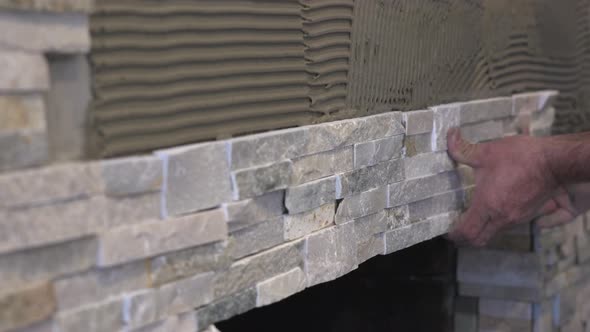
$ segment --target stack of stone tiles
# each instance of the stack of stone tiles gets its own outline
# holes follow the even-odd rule
[[[510,229],[493,239],[485,249],[462,248],[459,252],[458,269],[459,297],[457,302],[455,331],[459,332],[520,331],[549,332],[559,331],[584,332],[590,330],[590,249],[588,245],[590,237],[590,214],[586,214],[565,225],[549,229],[540,229],[532,223],[526,224]],[[551,105],[550,99],[539,99],[528,93],[514,97],[514,109],[517,116],[515,124],[531,134],[541,136],[549,134],[554,111]]]
[[[445,137],[449,127],[461,126],[464,134],[474,141],[485,141],[516,133],[518,96],[437,106],[430,109],[403,113],[395,112],[161,150],[150,155],[61,164],[0,174],[0,331],[198,331],[256,307],[268,305],[314,285],[338,278],[373,256],[388,254],[448,232],[449,225],[455,220],[473,183],[470,168],[457,168],[447,155]],[[526,96],[534,103],[547,102],[554,92],[540,92]]]

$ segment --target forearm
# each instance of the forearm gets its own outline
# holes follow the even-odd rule
[[[549,168],[556,181],[561,185],[567,185],[584,182],[590,182],[590,133],[582,133],[578,134],[563,135],[545,138],[543,144],[545,156]]]

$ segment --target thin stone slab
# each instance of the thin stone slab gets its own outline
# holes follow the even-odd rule
[[[291,181],[291,185],[298,185],[325,177],[331,176],[335,174],[349,171],[353,169],[353,151],[352,147],[341,148],[303,157],[293,160],[293,169]]]
[[[429,218],[433,216],[453,211],[461,210],[464,205],[464,194],[462,190],[455,191],[451,191],[428,198],[427,199],[412,203],[408,205],[409,215],[409,220],[413,222]]]
[[[504,136],[504,126],[502,121],[495,121],[491,120],[493,121],[488,121],[479,123],[466,125],[461,128],[461,133],[464,139],[468,141],[473,143],[477,143],[491,140],[500,138]]]
[[[399,228],[410,224],[409,207],[408,205],[402,205],[404,206],[399,206],[391,208],[387,208],[385,211],[387,215],[388,220],[389,230]]]
[[[392,159],[396,159],[401,157],[404,136],[402,135],[395,136],[367,142],[355,144],[354,147],[354,169],[370,166]]]
[[[46,59],[41,54],[33,54],[16,51],[8,51],[4,50],[0,52],[0,92],[16,93],[45,91],[49,89],[49,71]],[[7,38],[13,39],[12,32],[10,29],[0,29],[5,32]],[[2,15],[0,15],[0,22],[5,23],[2,19]]]
[[[332,176],[303,184],[298,186],[289,187],[286,191],[285,198],[285,205],[290,214],[296,214],[312,210],[326,204],[331,203],[337,199],[337,176]]]
[[[404,172],[404,162],[400,159],[383,162],[375,165],[339,175],[338,178],[339,179],[336,198],[340,199],[346,196],[368,191],[374,188],[380,187],[386,184],[402,181],[405,177]]]
[[[19,50],[32,53],[88,53],[90,49],[90,37],[88,21],[88,15],[80,13],[52,13],[34,12],[2,11],[0,14],[0,31],[10,31],[10,33],[0,33],[0,46],[6,49],[10,49]]]
[[[123,313],[123,300],[120,296],[115,298],[85,306],[71,310],[59,312],[56,317],[56,327],[61,331],[67,332],[80,331],[118,331],[124,328]]]
[[[460,121],[459,104],[447,104],[429,108],[434,111],[434,125],[432,138],[433,148],[434,151],[447,151],[447,134],[449,129],[460,126]]]
[[[433,130],[434,115],[432,110],[419,110],[417,111],[403,112],[403,121],[405,126],[406,132],[406,136],[428,133]]]
[[[293,240],[307,235],[318,230],[334,224],[335,207],[335,203],[328,203],[313,210],[297,214],[289,215],[284,216],[285,227],[284,232],[284,240]]]
[[[457,173],[458,172],[446,172],[435,175],[412,179],[396,183],[391,184],[388,186],[389,194],[389,200],[387,207],[394,207],[404,205],[425,199],[447,191],[459,188],[461,186],[461,182]]]
[[[98,260],[98,266],[111,266],[131,261],[150,257],[172,251],[227,239],[227,226],[222,210],[212,210],[182,217],[164,222],[160,221],[146,222],[130,226],[117,228],[102,234],[99,238],[100,244]]]
[[[354,232],[358,242],[362,242],[366,239],[371,238],[373,235],[385,232],[389,229],[387,213],[384,210],[374,214],[361,217],[354,220]]]
[[[345,197],[338,206],[338,209],[336,213],[335,220],[338,225],[358,218],[376,213],[382,211],[387,206],[387,187],[379,187],[362,193]]]
[[[190,312],[179,315],[170,316],[161,321],[154,323],[148,325],[131,331],[129,332],[167,332],[171,331],[178,332],[195,332],[197,328],[197,321],[194,313]]]
[[[410,136],[406,136],[404,140],[404,157],[412,157],[420,154],[433,152],[433,133],[428,133],[426,134],[422,134]]]
[[[550,90],[545,91],[533,92],[528,93],[516,94],[512,96],[513,102],[513,110],[512,115],[528,114],[540,111],[544,109],[549,106],[553,105],[559,93],[558,91]]]
[[[257,297],[256,306],[259,307],[265,306],[279,301],[305,289],[306,285],[305,274],[301,268],[297,267],[293,269],[283,273],[261,282],[256,285],[257,293]]]
[[[51,285],[48,283],[33,284],[23,289],[13,290],[0,294],[0,330],[5,331],[26,327],[34,323],[40,322],[47,319],[53,314],[56,309],[55,299]]]
[[[226,320],[230,318],[244,313],[256,307],[257,293],[255,286],[245,290],[222,298],[208,305],[197,310],[196,315],[199,326],[204,329],[214,323]]]
[[[45,109],[45,105],[42,94],[27,94],[25,95],[12,95],[0,96],[0,131],[9,130],[29,129],[40,130],[46,130]]]
[[[120,158],[102,161],[101,160],[100,165],[105,194],[111,196],[121,196],[132,195],[150,192],[161,191],[163,180],[163,164],[161,160],[154,156],[143,156],[141,157],[134,157]]]
[[[273,164],[245,169],[241,169],[232,173],[232,180],[234,191],[234,200],[241,200],[262,195],[266,193],[287,188],[291,181],[292,171],[292,162],[287,160]]]
[[[357,261],[359,265],[374,257],[378,255],[383,255],[385,246],[384,234],[376,234],[364,240],[357,243],[358,250],[357,251]]]
[[[460,121],[461,125],[480,122],[508,117],[512,115],[512,110],[513,106],[511,97],[500,97],[491,99],[472,101],[460,103]]]
[[[445,172],[455,169],[455,165],[453,161],[446,152],[436,152],[434,153],[421,154],[410,158],[404,158],[404,169],[406,178],[409,179],[418,178]]]
[[[227,156],[227,145],[223,142],[214,142],[157,151],[156,154],[164,161],[164,173],[163,216],[175,216],[215,207],[221,204],[232,200],[232,194]]]
[[[46,130],[19,130],[17,131],[0,132],[0,172],[16,170],[43,165],[49,160],[49,148]]]
[[[228,227],[230,232],[262,222],[269,220],[282,215],[284,211],[284,204],[283,204],[285,192],[283,191],[276,191],[257,197],[241,201],[222,204],[228,221]]]
[[[233,259],[238,259],[261,251],[273,247],[282,243],[283,241],[284,226],[283,217],[277,217],[277,218],[261,223],[256,224],[246,228],[233,232],[229,238],[229,253]]]
[[[10,0],[8,1],[4,1],[0,3],[0,8],[5,9],[11,9],[28,10],[41,11],[64,12],[79,12],[90,13],[94,7],[94,0]]]
[[[426,220],[408,225],[385,233],[385,253],[389,254],[406,248],[444,234],[447,232],[451,224],[459,214],[456,211],[433,216]]]

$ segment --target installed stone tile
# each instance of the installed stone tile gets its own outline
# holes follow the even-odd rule
[[[45,105],[42,94],[26,94],[24,95],[12,95],[0,96],[0,131],[9,130],[29,129],[44,130],[46,129],[45,111]]]
[[[45,204],[91,196],[100,192],[102,188],[98,170],[93,163],[78,163],[76,164],[65,164],[17,172],[5,173],[0,175],[0,207],[7,208],[14,208],[32,206]]]
[[[506,318],[521,319],[525,320],[529,319],[530,320],[533,314],[533,306],[531,303],[505,300],[480,298],[479,301],[478,310],[480,315],[484,315],[489,317]]]
[[[306,286],[305,274],[301,268],[297,267],[293,269],[283,273],[261,282],[256,285],[257,293],[257,297],[256,306],[259,307],[271,304],[279,301],[287,297],[304,290]]]
[[[405,130],[401,123],[402,115],[400,112],[389,112],[381,114],[365,117],[327,123],[308,127],[308,140],[306,149],[309,154],[335,149],[339,147],[349,146],[361,142],[365,142],[391,136],[404,134]]]
[[[228,227],[230,232],[258,223],[272,219],[283,214],[284,210],[284,191],[276,191],[257,197],[237,202],[233,202],[224,204],[223,208],[228,220]]]
[[[334,224],[335,203],[329,203],[310,211],[292,215],[285,215],[284,218],[284,240],[293,240],[304,236],[318,230]]]
[[[104,233],[99,238],[100,244],[98,264],[102,266],[110,266],[157,255],[172,251],[223,240],[227,238],[227,225],[222,211],[218,209],[186,216],[175,219],[164,221],[145,222],[140,224],[117,228]]]
[[[387,187],[379,187],[362,193],[345,197],[339,205],[335,218],[336,223],[340,224],[365,216],[382,211],[387,206]]]
[[[67,275],[53,282],[58,306],[60,311],[68,310],[89,305],[107,300],[107,298],[142,289],[150,285],[150,282],[145,260],[138,262],[105,269],[94,269],[87,272],[70,275]]]
[[[213,299],[213,289],[212,285],[214,278],[214,273],[205,273],[167,284],[155,289],[150,289],[137,292],[126,296],[124,314],[125,323],[132,328],[137,328],[163,319],[169,316],[185,313],[195,308],[211,303]]]
[[[159,219],[160,205],[159,206],[160,193],[148,193],[146,194],[113,198],[106,198],[104,204],[105,210],[101,211],[104,216],[105,222],[104,220],[103,228],[107,229],[140,223],[148,221],[153,221]]]
[[[232,173],[232,179],[234,191],[234,200],[241,200],[262,195],[269,192],[287,188],[291,180],[292,170],[292,164],[290,160],[286,160],[273,164],[245,169],[241,169]]]
[[[389,207],[393,207],[403,205],[425,199],[447,191],[459,188],[461,183],[457,172],[452,171],[419,178],[415,178],[401,182],[395,183],[389,185],[389,201],[387,205]]]
[[[388,228],[387,213],[383,210],[379,212],[371,215],[362,217],[357,219],[353,221],[355,235],[357,239],[357,242],[360,242],[371,237],[376,234],[385,232]]]
[[[353,270],[357,267],[357,263],[356,259],[357,255],[356,239],[354,229],[354,222],[331,227],[312,234],[306,238],[306,248],[305,269],[308,287],[321,283],[333,280]]]
[[[340,199],[346,196],[367,191],[374,188],[380,187],[386,184],[391,183],[398,182],[404,179],[404,164],[402,159],[392,160],[380,163],[376,165],[360,169],[339,175],[339,179],[340,179],[336,198]]]
[[[12,289],[28,285],[33,283],[56,278],[63,275],[84,271],[95,265],[97,245],[96,240],[92,238],[84,238],[68,242],[44,247],[25,250],[7,254],[0,255],[0,280],[2,280],[2,287],[6,289]]]
[[[460,123],[463,124],[473,123],[508,117],[512,115],[512,97],[501,97],[491,99],[472,101],[460,103]]]
[[[174,216],[214,207],[222,203],[233,200],[227,159],[226,142],[213,142],[157,151],[156,154],[164,161],[165,179],[163,198],[164,216]]]
[[[403,112],[403,122],[405,126],[407,136],[428,133],[433,130],[433,126],[434,118],[432,110],[419,110],[417,111]]]
[[[453,161],[446,152],[436,152],[434,153],[421,154],[410,158],[403,159],[404,163],[405,175],[407,179],[418,178],[445,172],[455,169],[455,165]]]
[[[134,330],[129,332],[167,332],[171,331],[178,332],[195,332],[197,328],[197,322],[194,312],[189,312],[187,313],[168,317],[161,321]]]
[[[135,157],[119,158],[101,161],[100,164],[105,194],[113,196],[121,196],[138,194],[157,191],[161,189],[163,181],[163,164],[161,160],[154,156],[143,156],[141,157]]]
[[[466,125],[461,127],[461,132],[464,139],[470,142],[475,143],[496,139],[503,137],[504,133],[504,127],[502,121],[487,121],[482,123],[472,124]]]
[[[49,89],[49,72],[47,62],[44,56],[39,54],[34,54],[17,51],[8,51],[4,50],[0,52],[0,67],[3,71],[0,75],[0,92],[22,92],[45,91]],[[6,12],[0,14],[0,31],[13,31],[9,28],[1,28],[11,23],[3,19],[8,15]],[[5,38],[10,36],[10,40],[19,40],[11,34],[4,34]],[[2,41],[0,38],[0,45]]]
[[[296,241],[277,246],[261,253],[242,259],[236,262],[226,271],[217,273],[214,288],[215,298],[220,298],[252,287],[258,282],[269,278],[273,276],[290,270],[295,267],[303,265],[303,241]]]
[[[553,104],[558,95],[558,91],[546,90],[548,91],[533,92],[529,93],[517,94],[512,96],[513,102],[513,111],[512,115],[526,114],[536,112],[544,109],[549,106]]]
[[[357,258],[358,264],[360,264],[375,256],[384,254],[385,243],[384,240],[384,234],[376,234],[356,244],[358,248],[357,254]]]
[[[398,206],[393,208],[389,208],[384,211],[387,213],[387,219],[389,230],[409,225],[410,224],[409,211],[409,205],[404,205],[402,206]]]
[[[15,49],[33,53],[45,53],[49,52],[58,53],[87,53],[90,48],[90,38],[87,14],[69,14],[32,12],[4,11],[0,13],[0,31],[11,31],[11,34],[4,34],[0,36],[0,45],[10,49]]]
[[[71,310],[60,312],[56,317],[56,324],[60,332],[91,331],[120,331],[123,327],[123,302],[122,298],[115,298]]]
[[[270,164],[298,157],[304,155],[307,135],[307,128],[292,128],[294,129],[280,130],[233,139],[228,142],[230,157],[230,166],[231,170],[243,169],[261,165]]]
[[[353,151],[352,147],[345,147],[334,150],[318,153],[293,160],[293,171],[291,181],[291,185],[298,185],[325,177],[340,173],[349,171],[353,169]]]
[[[278,245],[283,242],[284,225],[282,216],[275,219],[261,223],[256,224],[246,228],[244,228],[232,233],[229,239],[229,250],[230,254],[233,259],[238,259],[242,257],[247,256]]]
[[[432,138],[433,134],[428,133],[426,134],[422,134],[410,136],[406,136],[404,139],[404,152],[405,157],[412,157],[420,154],[433,152],[433,140]]]
[[[47,135],[45,130],[21,130],[17,131],[0,132],[0,171],[20,170],[24,168],[39,166],[45,164],[49,158],[48,152],[49,150]]]
[[[331,177],[323,178],[297,186],[289,187],[286,192],[285,201],[285,205],[290,214],[296,214],[312,210],[325,204],[333,202],[337,198],[336,193],[336,187],[337,179],[336,175]]]
[[[447,104],[429,108],[434,111],[434,126],[432,139],[434,151],[447,151],[447,133],[450,128],[459,127],[460,121],[459,104]]]
[[[462,189],[457,191],[451,191],[441,194],[416,202],[409,204],[409,219],[411,222],[426,219],[432,216],[451,211],[460,210],[463,206],[463,193]]]
[[[43,321],[48,318],[54,313],[56,306],[53,291],[50,284],[45,283],[30,285],[22,289],[12,289],[7,292],[0,293],[0,330],[6,331],[28,326],[34,323]]]
[[[396,136],[360,143],[354,145],[354,168],[358,168],[375,165],[381,162],[401,157],[401,153],[403,147],[404,135],[396,135]]]
[[[0,3],[0,8],[9,9],[16,9],[27,10],[44,11],[67,12],[90,12],[94,7],[94,0],[14,0],[12,1]]]
[[[457,217],[459,213],[453,212],[435,215],[426,220],[396,229],[385,233],[385,250],[386,254],[401,250],[421,242],[426,241],[443,234],[447,232],[451,224]]]
[[[220,321],[226,320],[234,316],[236,316],[246,312],[256,307],[257,292],[255,286],[242,291],[222,298],[202,308],[197,310],[196,314],[199,325],[203,328]]]
[[[149,273],[151,282],[156,286],[194,275],[211,271],[219,271],[227,268],[231,265],[232,261],[227,249],[227,244],[224,242],[212,243],[214,244],[203,245],[188,249],[177,251],[154,258],[151,260]]]

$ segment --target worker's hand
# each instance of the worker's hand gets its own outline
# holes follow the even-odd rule
[[[458,129],[451,129],[447,135],[449,153],[454,160],[474,168],[476,186],[473,195],[470,206],[455,224],[449,235],[450,239],[482,247],[501,229],[507,226],[530,221],[540,215],[556,215],[555,219],[560,221],[573,218],[572,206],[567,193],[556,181],[549,168],[541,139],[527,136],[515,136],[488,143],[472,144],[462,138]]]

